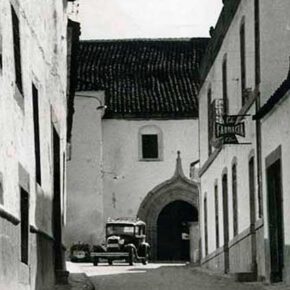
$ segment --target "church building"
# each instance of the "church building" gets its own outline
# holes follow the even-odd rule
[[[197,94],[199,87],[199,65],[207,43],[207,39],[197,38],[193,39],[179,39],[84,41],[80,43],[78,80],[75,107],[74,123],[72,131],[72,158],[68,166],[68,223],[66,237],[68,245],[78,241],[91,243],[104,241],[104,224],[108,218],[140,218],[147,223],[147,237],[151,247],[153,259],[164,260],[190,260],[189,232],[198,232],[198,218],[199,196],[198,183],[190,179],[190,164],[198,161],[198,107]],[[195,235],[195,249],[198,249],[198,235]]]

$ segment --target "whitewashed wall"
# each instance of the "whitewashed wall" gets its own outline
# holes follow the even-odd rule
[[[267,100],[280,85],[287,75],[289,69],[290,45],[290,19],[289,15],[290,7],[290,1],[286,0],[279,0],[275,1],[267,0],[260,0],[260,11],[261,19],[260,23],[261,37],[261,96],[262,104],[266,102]]]
[[[254,75],[255,70],[254,51],[254,1],[242,1],[225,37],[222,45],[215,61],[212,66],[202,87],[199,94],[200,128],[200,158],[202,167],[208,159],[208,137],[207,98],[208,87],[211,87],[212,93],[212,100],[217,99],[222,99],[222,65],[225,54],[227,59],[227,84],[229,104],[229,114],[238,114],[242,107],[240,67],[240,26],[243,20],[245,22],[246,52],[246,87],[254,89],[255,84]],[[233,237],[233,216],[231,170],[233,158],[237,157],[237,172],[238,186],[237,190],[238,200],[238,228],[240,233],[250,226],[249,215],[249,196],[248,167],[249,155],[255,147],[255,123],[249,116],[244,120],[246,125],[246,138],[240,138],[239,142],[249,142],[253,144],[249,145],[224,145],[223,149],[201,178],[201,204],[200,202],[203,257],[205,256],[204,231],[204,208],[203,206],[204,194],[207,193],[208,207],[208,249],[210,254],[216,250],[215,218],[214,197],[214,187],[216,180],[218,183],[219,207],[220,246],[223,246],[223,230],[222,189],[221,182],[223,169],[227,167],[228,177],[228,199],[229,221],[229,235],[230,241]],[[255,110],[251,109],[248,114],[253,115]]]
[[[20,220],[20,202],[18,164],[19,162],[29,175],[30,189],[30,216],[29,223],[49,236],[52,236],[52,210],[53,188],[52,170],[53,162],[51,125],[54,121],[60,135],[61,143],[61,157],[66,151],[66,91],[67,87],[66,46],[66,26],[67,22],[65,1],[47,0],[40,4],[38,0],[2,0],[0,4],[0,23],[2,38],[3,69],[0,73],[0,105],[1,109],[0,120],[1,135],[0,144],[0,171],[3,176],[3,204],[0,204],[0,208]],[[19,226],[15,226],[10,232],[6,233],[0,229],[0,289],[32,289],[53,284],[53,268],[51,267],[48,272],[44,273],[42,285],[36,286],[37,266],[37,252],[36,235],[30,233],[30,249],[28,266],[20,262],[20,235],[16,235],[17,239],[13,233],[19,231]],[[15,80],[12,25],[11,12],[11,3],[14,7],[20,21],[21,62],[22,66],[23,99],[20,103],[16,101],[15,94],[16,85]],[[32,81],[37,88],[39,95],[40,134],[42,180],[41,189],[35,182],[34,135],[32,105]],[[65,192],[65,185],[62,180],[61,189],[62,213],[64,216]],[[44,255],[48,266],[53,259]],[[59,164],[65,163],[62,156]],[[65,175],[61,171],[61,176]],[[50,255],[49,251],[46,255]]]
[[[103,93],[99,92],[87,92],[83,93],[77,93],[75,100],[75,110],[72,133],[72,154],[71,159],[68,163],[68,169],[67,173],[68,179],[67,187],[68,195],[68,203],[67,224],[65,232],[65,239],[68,246],[77,242],[86,242],[91,244],[101,242],[103,237],[103,191],[102,176],[101,172],[102,168],[102,131],[101,124],[102,110],[97,108],[103,98]],[[82,94],[90,97],[81,97]]]
[[[198,120],[131,120],[113,120],[105,119],[102,124],[103,128],[103,167],[104,197],[104,220],[109,217],[136,217],[140,204],[146,196],[148,192],[161,183],[173,176],[175,170],[177,151],[180,149],[184,173],[189,178],[189,173],[190,163],[198,159]],[[139,161],[139,149],[138,135],[139,129],[146,125],[154,125],[160,128],[163,137],[163,159],[160,161]]]

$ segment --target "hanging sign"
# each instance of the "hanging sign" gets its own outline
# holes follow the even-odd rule
[[[216,122],[215,125],[215,137],[219,139],[222,139],[224,145],[225,144],[249,144],[247,143],[240,143],[237,138],[237,136],[245,137],[246,136],[245,131],[245,126],[244,122],[240,121],[238,123],[238,118],[243,117],[249,115],[224,115],[223,118],[223,123],[220,123]]]

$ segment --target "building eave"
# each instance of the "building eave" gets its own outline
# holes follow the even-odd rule
[[[224,6],[219,16],[217,23],[215,27],[211,33],[211,38],[209,42],[205,53],[202,59],[200,68],[201,86],[202,86],[219,52],[226,34],[232,22],[238,8],[242,0],[224,0]]]

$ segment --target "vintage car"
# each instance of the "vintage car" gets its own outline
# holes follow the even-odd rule
[[[73,262],[89,262],[90,260],[90,246],[87,244],[82,243],[78,242],[80,243],[74,244],[72,245],[70,249],[70,260]]]
[[[148,262],[150,246],[146,241],[145,228],[145,223],[140,220],[116,219],[109,219],[106,224],[106,241],[105,245],[93,245],[91,253],[91,260],[96,267],[100,261],[105,260],[112,266],[114,260],[122,260],[128,262],[131,266],[137,261],[143,262],[144,266]]]

